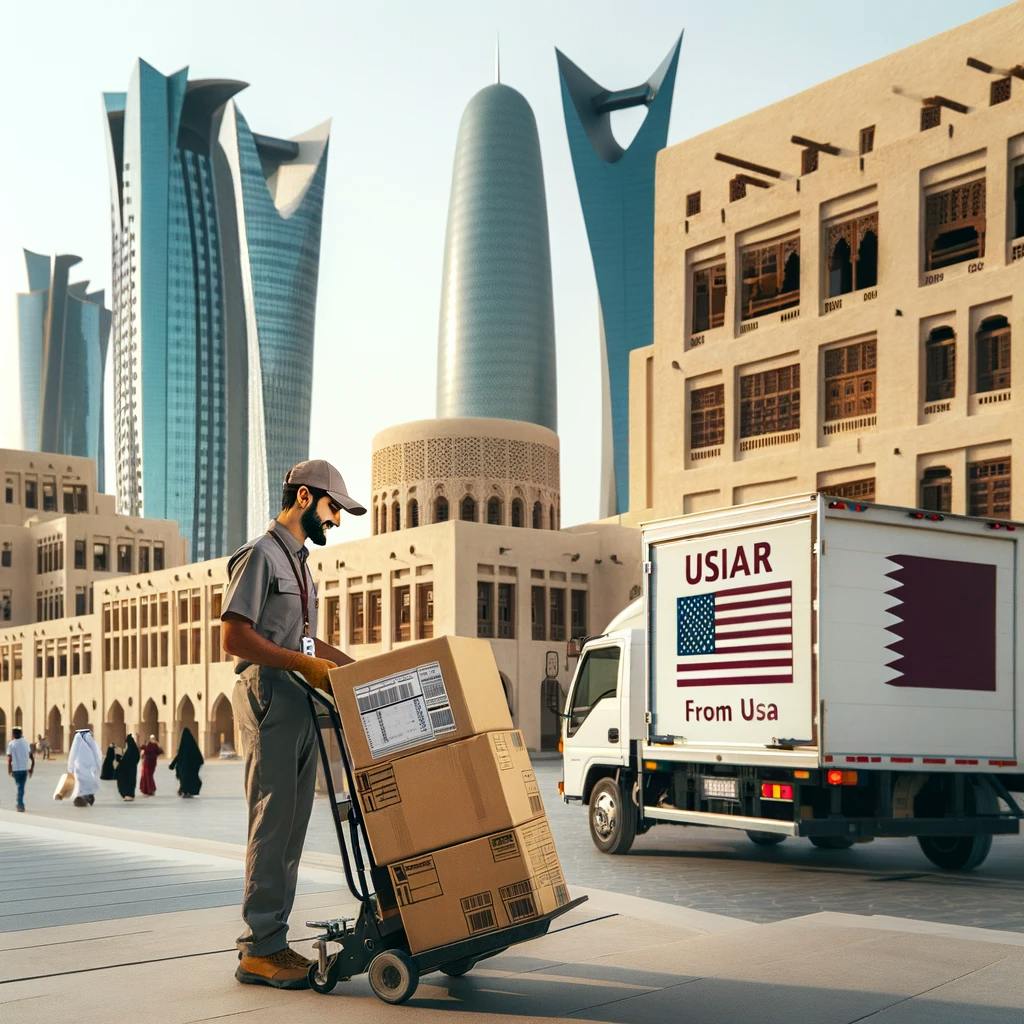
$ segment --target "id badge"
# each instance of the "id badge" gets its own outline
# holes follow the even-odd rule
[[[315,655],[315,643],[313,638],[308,636],[303,636],[301,639],[301,653],[307,656],[314,657]]]

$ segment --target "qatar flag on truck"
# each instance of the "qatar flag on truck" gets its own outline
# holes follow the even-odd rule
[[[887,629],[898,638],[887,646],[894,656],[887,661],[888,667],[900,674],[886,681],[893,687],[996,691],[996,567],[992,565],[899,554],[887,556],[898,567],[886,575],[897,584],[888,594],[899,601],[887,610],[900,620]]]

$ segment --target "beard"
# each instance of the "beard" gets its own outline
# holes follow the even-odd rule
[[[303,512],[300,520],[300,524],[307,537],[316,545],[324,546],[327,540],[324,525],[317,512],[315,506],[311,503]]]

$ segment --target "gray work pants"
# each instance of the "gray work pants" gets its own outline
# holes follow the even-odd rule
[[[281,671],[252,665],[238,676],[232,698],[235,718],[239,725],[244,754],[244,780],[248,806],[248,839],[242,909],[246,930],[236,941],[243,954],[266,956],[286,948],[288,920],[294,901],[299,863],[314,797],[318,753],[315,729],[305,693]]]

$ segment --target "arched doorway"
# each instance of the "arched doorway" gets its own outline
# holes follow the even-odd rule
[[[230,701],[221,693],[214,702],[211,714],[211,728],[208,739],[207,747],[209,756],[232,756],[236,755],[233,712]]]
[[[189,696],[185,694],[180,701],[177,709],[172,742],[176,753],[183,729],[188,728],[198,743],[200,738],[194,705]]]
[[[159,713],[157,706],[154,700],[151,698],[146,701],[140,723],[141,741],[141,746],[147,742],[150,735],[155,736],[158,743],[160,742]]]
[[[540,738],[541,750],[552,750],[557,749],[561,723],[560,715],[563,709],[564,697],[558,679],[546,678],[541,682],[540,693]]]
[[[2,708],[0,708],[0,751],[6,752],[7,744],[8,743],[6,714]]]
[[[64,749],[63,740],[63,730],[62,717],[60,711],[55,704],[50,711],[47,720],[47,728],[46,737],[52,753],[62,753]]]
[[[79,704],[75,709],[72,720],[69,738],[69,747],[75,733],[76,732],[90,727],[88,711],[84,704]]]
[[[23,728],[23,714],[21,706],[16,706],[14,713],[13,727]]]
[[[123,747],[126,741],[127,735],[124,710],[119,701],[115,700],[108,709],[104,726],[104,747],[112,744],[118,747]]]

